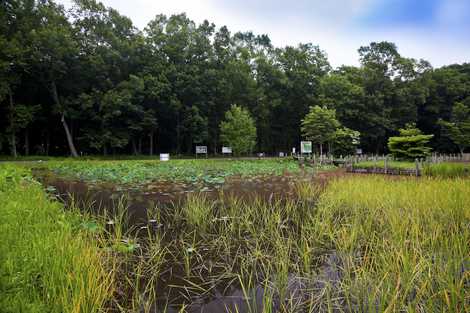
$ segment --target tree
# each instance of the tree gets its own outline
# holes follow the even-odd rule
[[[346,155],[355,154],[356,149],[360,142],[360,132],[350,129],[346,127],[339,127],[336,131],[334,135],[333,144],[335,155]]]
[[[314,143],[319,145],[320,151],[320,155],[323,155],[323,145],[328,142],[330,142],[334,139],[335,135],[337,129],[340,125],[336,118],[336,114],[334,109],[330,109],[316,105],[316,106],[311,107],[309,112],[301,122],[301,128],[302,134],[304,138],[313,142]]]
[[[395,44],[388,42],[374,42],[359,49],[360,66],[342,66],[332,71],[325,53],[317,46],[308,43],[284,47],[274,47],[268,35],[249,32],[233,32],[226,27],[218,28],[208,20],[198,24],[183,14],[169,16],[157,15],[142,31],[134,27],[131,20],[96,0],[75,0],[71,9],[67,10],[55,0],[0,0],[0,136],[3,142],[0,153],[26,153],[31,146],[35,151],[61,155],[80,152],[96,153],[110,149],[118,153],[152,153],[158,142],[158,149],[177,152],[192,151],[192,144],[205,142],[213,152],[220,146],[220,124],[232,103],[242,103],[255,119],[257,147],[260,151],[272,152],[290,149],[302,135],[300,120],[307,115],[312,105],[336,110],[336,120],[345,127],[361,132],[361,148],[369,153],[386,151],[388,138],[395,135],[408,123],[413,122],[426,134],[435,134],[430,144],[436,151],[449,152],[458,149],[450,136],[451,132],[456,136],[455,128],[443,126],[438,119],[451,123],[454,103],[462,102],[469,108],[470,86],[470,63],[456,64],[434,69],[426,62],[401,56]],[[336,136],[325,141],[337,152],[352,151],[346,129],[338,128]]]
[[[457,145],[459,149],[461,154],[463,154],[466,148],[470,147],[470,108],[462,102],[456,102],[452,109],[452,113],[450,121],[445,121],[441,119],[439,123],[442,127],[445,134],[447,136]],[[468,102],[470,102],[470,98],[468,98]]]
[[[246,153],[251,152],[256,143],[256,128],[255,123],[249,112],[245,109],[236,105],[232,105],[229,111],[225,112],[225,120],[221,122],[220,127],[221,139],[222,143],[228,145],[232,148],[234,155],[240,155]]]
[[[415,124],[411,123],[412,124],[407,124],[405,128],[399,130],[401,136],[395,137],[390,137],[388,141],[388,147],[391,153],[396,157],[402,159],[412,160],[416,158],[420,158],[425,157],[430,154],[431,148],[427,146],[429,142],[433,135],[424,135],[421,130],[417,129]]]

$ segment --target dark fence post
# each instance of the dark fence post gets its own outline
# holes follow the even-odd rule
[[[385,174],[388,174],[388,156],[385,156],[384,161],[384,170]]]

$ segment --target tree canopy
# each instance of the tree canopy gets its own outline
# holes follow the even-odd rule
[[[338,128],[339,128],[340,124],[336,118],[336,113],[334,109],[330,109],[316,105],[316,106],[311,107],[309,112],[302,121],[302,125],[301,128],[303,137],[308,140],[314,143],[319,145],[321,156],[323,153],[323,146],[325,143],[333,141]]]
[[[429,144],[434,150],[444,152],[462,152],[469,147],[461,140],[467,135],[466,124],[457,121],[460,109],[455,107],[456,102],[468,106],[470,95],[470,63],[456,64],[434,69],[428,62],[402,56],[397,46],[390,42],[374,42],[359,48],[359,66],[330,67],[326,53],[319,46],[309,43],[301,43],[295,46],[274,47],[268,35],[249,32],[233,32],[225,26],[219,27],[208,21],[197,24],[184,14],[155,16],[144,29],[137,29],[130,19],[94,0],[75,0],[70,11],[51,0],[6,0],[0,2],[0,154],[31,154],[71,155],[106,153],[136,154],[157,152],[190,153],[194,144],[207,144],[210,151],[221,151],[221,123],[232,104],[237,103],[253,117],[256,128],[256,142],[253,150],[270,153],[289,150],[298,144],[302,136],[301,121],[315,105],[336,111],[336,121],[348,129],[361,132],[360,148],[367,152],[387,153],[387,139],[399,134],[399,130],[409,123],[415,123],[424,133],[434,135]]]
[[[470,107],[462,102],[456,102],[452,109],[450,121],[445,121],[441,119],[440,123],[443,128],[443,133],[447,136],[459,147],[460,153],[463,153],[466,148],[470,147]],[[470,102],[470,98],[466,98],[469,100],[466,102]]]

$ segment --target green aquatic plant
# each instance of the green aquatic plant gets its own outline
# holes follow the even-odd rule
[[[284,173],[298,173],[300,170],[296,161],[285,159],[267,159],[263,160],[173,160],[168,162],[152,161],[82,161],[50,162],[44,165],[58,175],[64,177],[92,182],[109,182],[121,184],[143,184],[158,180],[189,182],[191,183],[202,182],[209,184],[223,184],[226,178],[232,176],[241,176],[246,177],[260,175],[280,175]]]

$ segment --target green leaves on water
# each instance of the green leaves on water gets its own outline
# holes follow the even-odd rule
[[[53,163],[49,165],[53,171],[62,176],[78,179],[90,182],[96,182],[98,181],[115,183],[121,185],[126,185],[145,184],[154,181],[177,181],[189,183],[196,183],[200,182],[211,185],[219,185],[224,183],[227,177],[233,176],[280,175],[286,172],[294,173],[299,172],[299,168],[296,162],[292,160],[267,159],[263,160],[173,160],[169,162],[149,161],[81,161]]]

